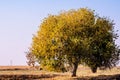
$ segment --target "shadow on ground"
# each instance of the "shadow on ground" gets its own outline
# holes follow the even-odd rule
[[[120,74],[115,74],[117,75],[101,75],[94,77],[86,77],[88,76],[84,77],[78,77],[71,80],[120,80]]]
[[[57,76],[61,76],[57,74],[51,74],[53,75],[47,74],[42,74],[40,75],[0,75],[0,80],[28,80],[41,79],[53,78]]]
[[[43,79],[42,80],[46,79],[45,80],[49,79],[50,80],[55,80],[60,79],[58,80],[63,80],[59,78],[60,75],[61,78],[61,75],[57,74],[51,74],[53,75],[47,74],[43,74],[39,75],[0,75],[0,80],[37,80],[35,79],[39,80]],[[64,78],[64,80],[120,80],[120,74],[115,74],[117,75],[101,75],[94,77],[86,77],[88,76],[84,77],[79,77],[69,78],[65,78],[65,76],[63,76]],[[56,77],[58,77],[57,79],[54,79]]]

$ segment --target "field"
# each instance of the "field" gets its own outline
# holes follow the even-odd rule
[[[77,77],[71,78],[70,75],[71,75],[70,72],[60,73],[54,72],[50,72],[42,70],[36,70],[28,66],[0,66],[0,80],[104,80],[102,79],[107,80],[120,80],[120,67],[116,67],[110,70],[109,69],[102,71],[104,70],[98,70],[97,73],[92,73],[88,67],[83,66],[79,66],[78,70],[77,71]]]

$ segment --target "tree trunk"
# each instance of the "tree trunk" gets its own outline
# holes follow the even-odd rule
[[[97,67],[95,66],[96,67],[92,67],[91,70],[94,74],[95,73],[97,72]]]
[[[78,67],[78,63],[74,63],[73,66],[72,77],[75,77],[76,76],[76,72]]]

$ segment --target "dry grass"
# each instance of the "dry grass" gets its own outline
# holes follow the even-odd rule
[[[94,77],[102,75],[113,75],[120,74],[120,68],[118,67],[116,67],[110,70],[109,69],[105,70],[98,70],[97,73],[92,73],[90,69],[87,67],[83,66],[79,66],[77,72],[77,77],[71,78],[70,74],[71,76],[71,73],[69,72],[63,73],[49,72],[41,70],[42,71],[36,70],[30,70],[30,67],[26,66],[0,66],[0,75],[34,75],[32,76],[37,75],[39,75],[40,79],[40,80],[44,79],[42,80],[80,80],[80,78],[91,77],[91,76]]]
[[[108,69],[104,70],[99,70],[98,68],[97,73],[92,73],[90,69],[90,68],[83,66],[79,66],[77,72],[77,77],[71,78],[70,74],[71,76],[71,73],[69,72],[67,72],[63,74],[67,76],[63,76],[61,77],[59,76],[54,78],[53,80],[82,80],[80,79],[85,78],[85,80],[87,76],[88,78],[95,77],[99,77],[102,76],[100,77],[104,76],[108,76],[112,75],[110,76],[114,75],[118,75],[119,74],[120,76],[120,67],[116,67],[111,69],[112,70]],[[115,80],[116,80],[116,79],[115,78]]]
[[[30,68],[30,66],[0,66],[0,70],[5,69],[13,69],[17,68],[22,69]]]
[[[120,68],[119,67],[111,68],[113,69],[100,70],[98,68],[97,73],[92,73],[90,69],[90,68],[82,66],[79,66],[78,71],[77,72],[78,76],[92,76],[105,75],[111,75],[120,74]]]

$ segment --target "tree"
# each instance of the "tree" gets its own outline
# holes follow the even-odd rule
[[[94,74],[96,72],[98,67],[102,69],[111,68],[115,66],[116,66],[117,63],[119,59],[119,55],[120,51],[119,47],[115,44],[115,38],[116,40],[118,36],[114,31],[114,25],[113,21],[110,21],[112,20],[106,18],[102,18],[98,17],[96,20],[95,24],[93,25],[92,30],[90,30],[92,34],[91,34],[86,37],[91,38],[92,36],[92,39],[90,41],[89,51],[86,55],[86,58],[83,59],[86,61],[84,61],[91,69]]]
[[[28,52],[26,52],[27,63],[29,66],[33,66],[34,68],[36,60],[34,53],[33,55],[31,51],[30,48]]]
[[[108,20],[104,18],[100,18],[100,17],[94,14],[94,11],[84,8],[82,8],[77,10],[72,10],[65,12],[60,13],[59,15],[50,15],[46,18],[45,18],[40,26],[38,31],[36,35],[33,38],[32,48],[32,52],[36,57],[39,61],[40,65],[44,67],[44,69],[58,71],[64,71],[66,70],[65,65],[68,64],[73,67],[72,74],[72,76],[76,76],[76,72],[79,64],[84,63],[90,67],[93,71],[94,73],[94,69],[92,68],[96,68],[96,65],[95,67],[93,65],[99,64],[97,66],[98,67],[104,66],[108,67],[111,65],[111,61],[115,59],[116,59],[114,63],[118,60],[118,57],[116,55],[120,54],[117,52],[115,44],[113,38],[114,38],[112,30],[113,30],[113,23]],[[105,57],[101,59],[100,59],[99,61],[98,57]],[[94,60],[98,60],[98,62],[94,63]],[[104,48],[103,45],[105,45],[105,49],[102,49]],[[109,66],[107,62],[109,62],[110,65]],[[102,62],[100,61],[101,60],[102,60]],[[110,39],[109,37],[110,35]]]

